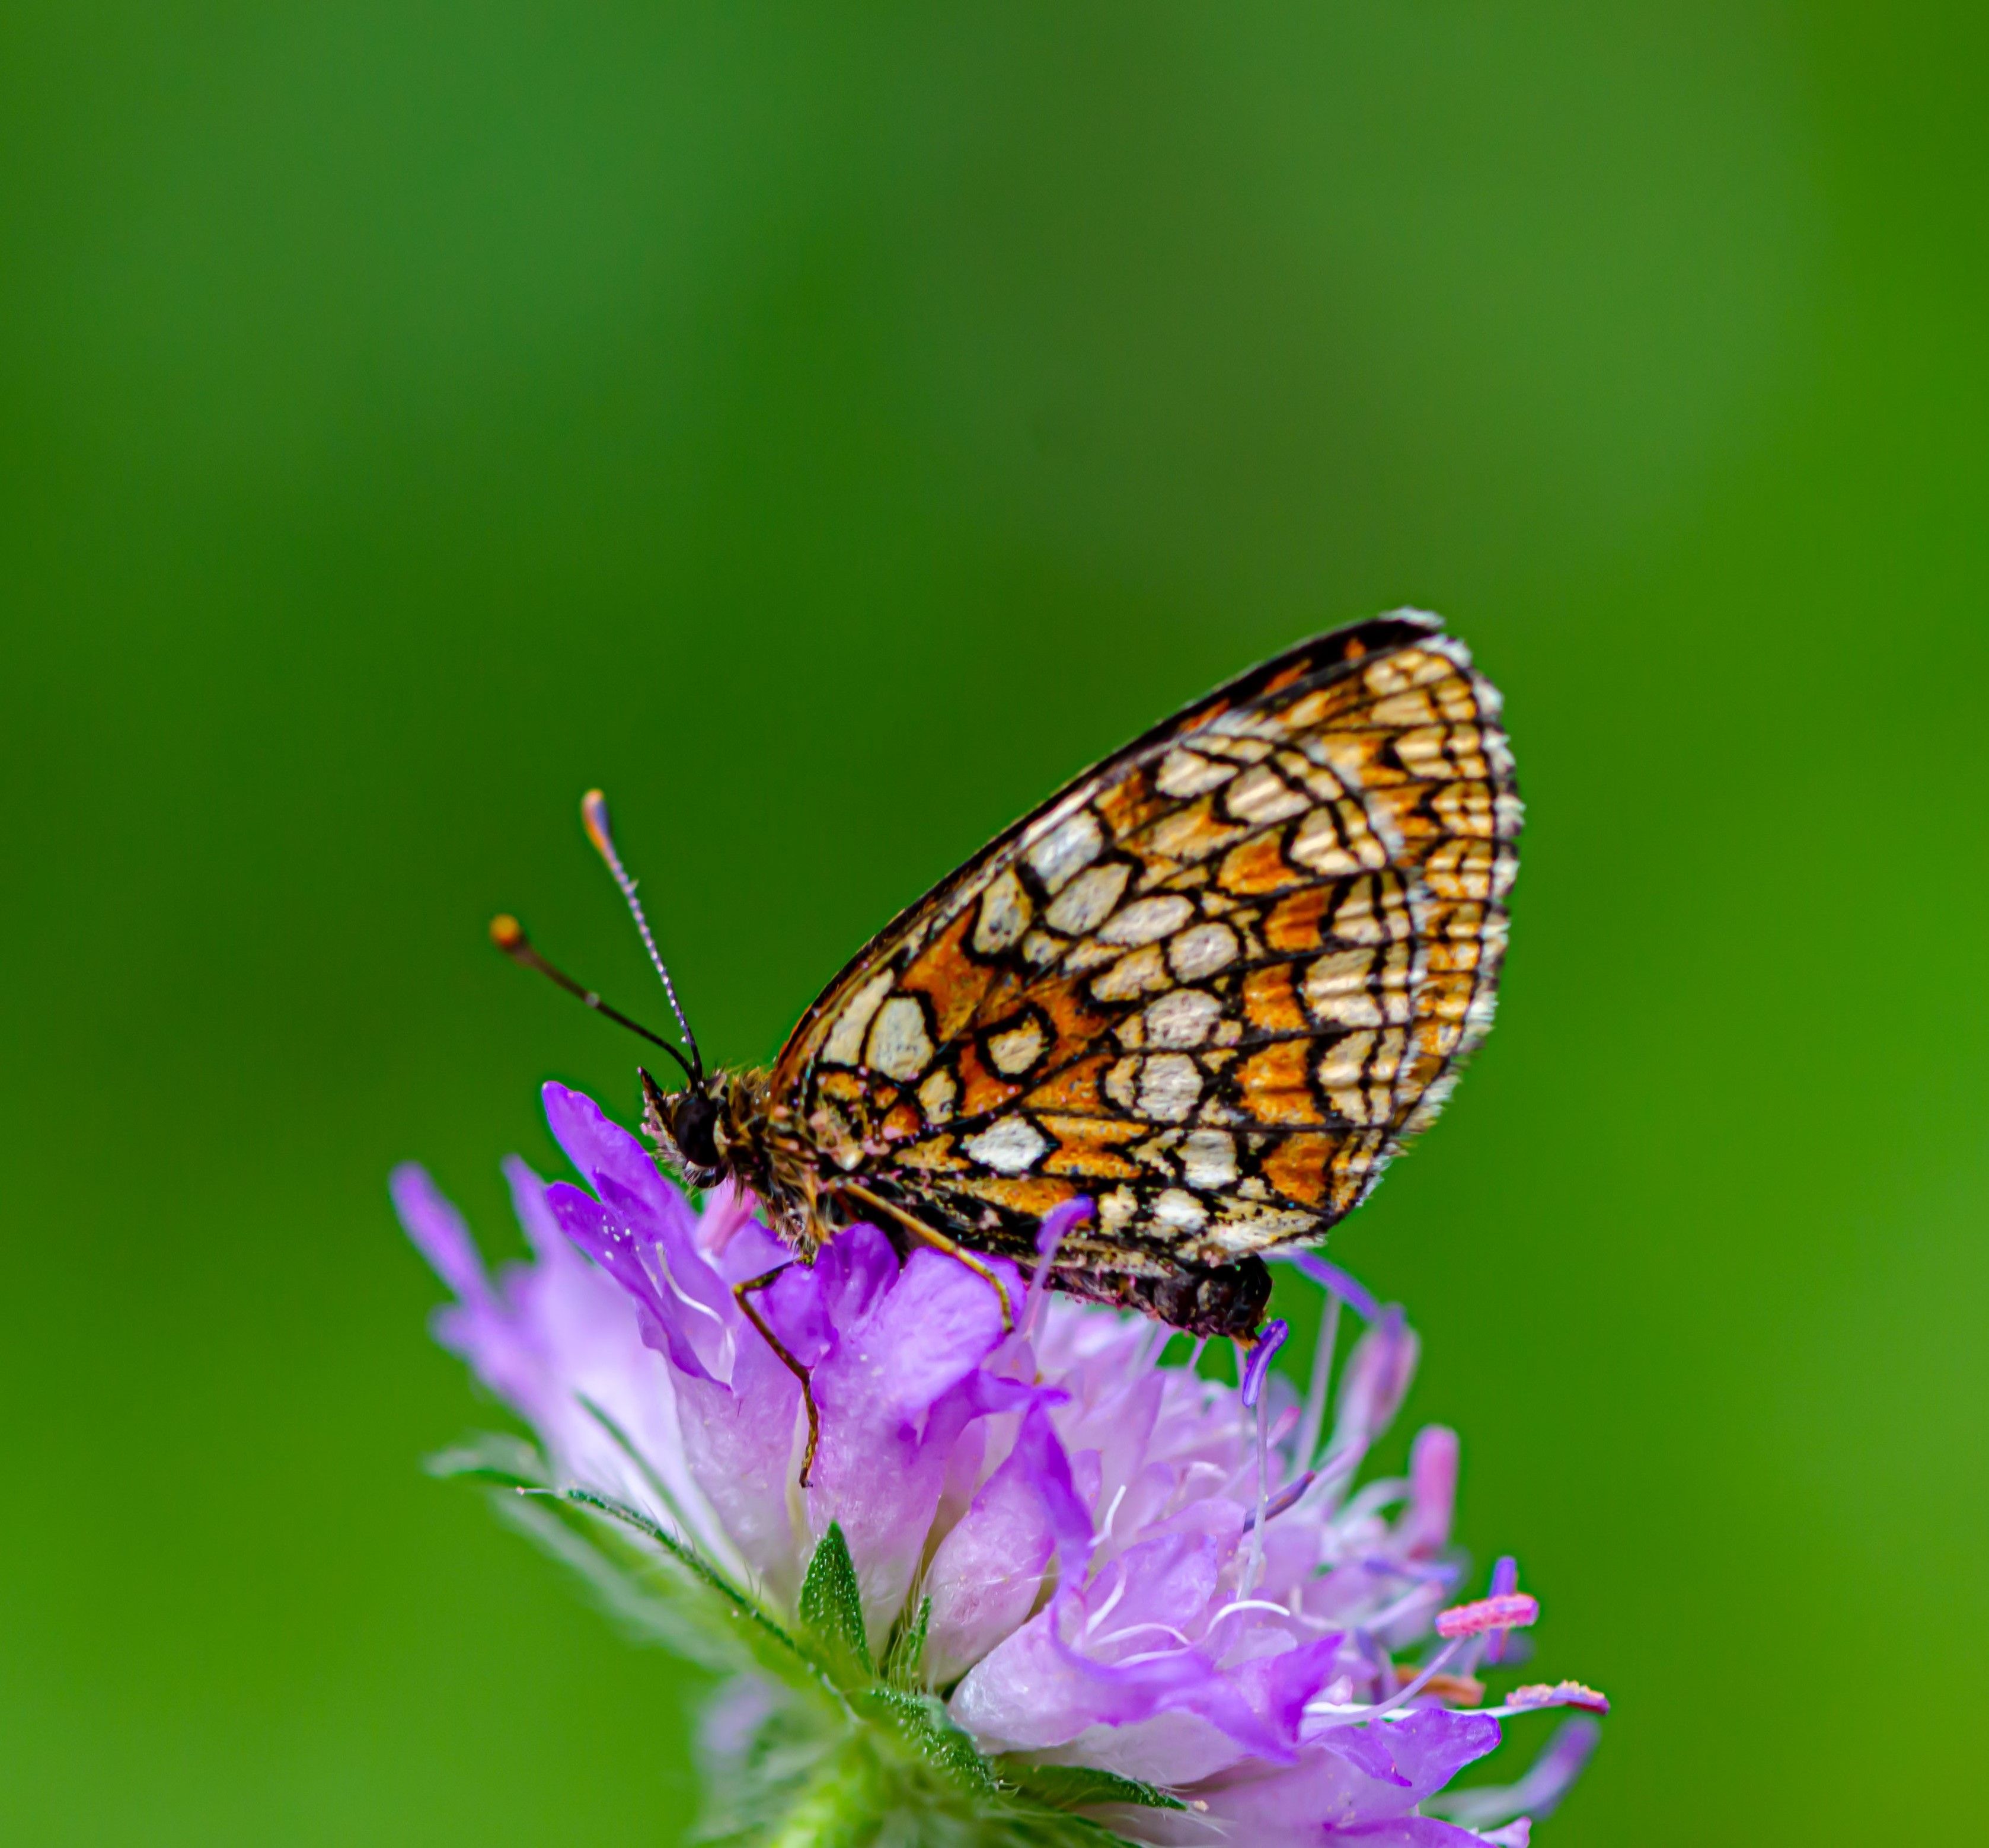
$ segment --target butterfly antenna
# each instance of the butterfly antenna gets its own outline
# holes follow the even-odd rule
[[[546,960],[531,944],[517,920],[507,914],[493,917],[489,929],[493,942],[514,961],[544,976],[608,1019],[658,1046],[675,1059],[693,1084],[702,1083],[701,1074],[693,1068],[675,1046],[649,1029],[606,1004],[597,992],[588,988]]]
[[[702,1084],[703,1075],[701,1054],[694,1035],[681,1008],[669,971],[661,957],[638,895],[636,883],[625,868],[613,842],[608,808],[603,792],[598,788],[588,791],[581,800],[581,814],[588,836],[616,881],[631,911],[651,961],[662,983],[670,1008],[690,1053],[694,1081]]]

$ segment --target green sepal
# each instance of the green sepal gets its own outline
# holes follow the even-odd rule
[[[800,1592],[797,1606],[802,1627],[834,1667],[845,1677],[867,1682],[876,1673],[868,1646],[858,1581],[846,1541],[839,1524],[832,1521],[811,1558]]]
[[[723,1635],[761,1666],[791,1684],[814,1684],[818,1691],[833,1692],[812,1655],[761,1607],[694,1549],[679,1541],[647,1516],[610,1497],[579,1487],[557,1491],[520,1492],[526,1498],[554,1508],[582,1510],[631,1528],[660,1550],[665,1559],[649,1558],[652,1566],[669,1571],[674,1581],[700,1593],[697,1607],[708,1623],[715,1617]]]
[[[1024,1793],[996,1773],[934,1697],[873,1684],[850,1694],[847,1720],[839,1725],[817,1707],[807,1713],[777,1705],[744,1748],[710,1765],[711,1799],[696,1839],[710,1848],[1129,1848],[1124,1839],[1093,1818],[1059,1809]]]
[[[726,1848],[1127,1848],[1123,1839],[1083,1809],[1103,1805],[1182,1808],[1150,1787],[1105,1773],[984,1758],[921,1681],[932,1615],[929,1599],[894,1626],[879,1675],[869,1651],[857,1578],[845,1534],[832,1524],[810,1559],[791,1631],[753,1594],[652,1515],[595,1490],[554,1486],[544,1454],[516,1436],[490,1436],[432,1458],[432,1472],[477,1480],[506,1518],[581,1576],[625,1633],[726,1675],[744,1676],[776,1692],[750,1749],[714,1772],[713,1799],[696,1839]],[[608,1414],[590,1404],[595,1421],[628,1453],[635,1448]],[[647,1487],[680,1521],[663,1485],[644,1473]]]
[[[895,1630],[884,1659],[883,1678],[896,1687],[916,1689],[923,1678],[924,1655],[932,1609],[931,1598],[922,1597],[914,1618],[908,1623],[901,1620]]]
[[[889,1687],[874,1686],[854,1697],[852,1704],[860,1714],[890,1725],[925,1764],[954,1778],[967,1790],[985,1796],[997,1795],[1001,1786],[994,1772],[965,1731],[950,1721],[941,1704],[931,1697]]]
[[[706,1595],[665,1561],[622,1541],[598,1518],[544,1494],[525,1496],[509,1487],[490,1489],[490,1502],[502,1519],[580,1578],[599,1608],[631,1642],[659,1646],[716,1673],[744,1672],[752,1666],[752,1653],[727,1630],[725,1618]]]
[[[635,1468],[659,1507],[666,1510],[680,1529],[687,1529],[692,1525],[672,1491],[618,1421],[604,1408],[587,1394],[576,1394],[579,1404],[600,1426]]]
[[[467,1479],[510,1487],[540,1487],[547,1484],[549,1476],[544,1457],[537,1447],[524,1438],[509,1434],[482,1432],[449,1450],[432,1454],[423,1460],[426,1473],[441,1479]]]
[[[1150,1785],[1100,1768],[1057,1764],[1042,1764],[1005,1755],[992,1761],[1001,1778],[1033,1799],[1060,1810],[1078,1809],[1107,1804],[1122,1804],[1149,1808],[1184,1811],[1186,1804]]]

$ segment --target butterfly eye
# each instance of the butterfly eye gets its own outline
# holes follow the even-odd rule
[[[715,1138],[718,1107],[703,1090],[693,1089],[672,1100],[671,1134],[688,1165],[700,1169],[717,1170],[723,1166]]]

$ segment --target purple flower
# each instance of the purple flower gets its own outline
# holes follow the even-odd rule
[[[720,1188],[695,1211],[635,1141],[585,1097],[555,1083],[544,1089],[548,1123],[587,1188],[507,1167],[535,1260],[490,1280],[460,1219],[418,1168],[396,1171],[394,1199],[410,1235],[456,1296],[435,1331],[539,1436],[548,1490],[625,1517],[812,1666],[795,1684],[834,1680],[848,1708],[970,1741],[984,1802],[1004,1786],[1087,1812],[1130,1838],[1154,1843],[1514,1843],[1580,1768],[1567,1747],[1502,1792],[1452,1793],[1451,1822],[1432,1814],[1455,1773],[1499,1745],[1501,1718],[1543,1706],[1598,1704],[1579,1684],[1538,1684],[1483,1712],[1476,1670],[1538,1605],[1513,1581],[1459,1605],[1461,1561],[1449,1546],[1459,1446],[1442,1426],[1418,1434],[1407,1479],[1354,1483],[1369,1447],[1398,1410],[1415,1373],[1418,1341],[1398,1307],[1381,1307],[1344,1273],[1320,1266],[1335,1304],[1305,1400],[1258,1357],[1245,1392],[1161,1361],[1167,1330],[1046,1292],[995,1260],[1022,1325],[1005,1334],[997,1293],[965,1265],[855,1226],[801,1263],[758,1222],[751,1199]],[[798,1379],[739,1306],[733,1287],[779,1271],[753,1301],[789,1358],[806,1370],[821,1417],[820,1446],[805,1489],[798,1481],[807,1427]],[[707,1732],[721,1739],[778,1713],[764,1657]],[[1331,1395],[1331,1333],[1343,1300],[1368,1321]],[[846,1578],[849,1635],[808,1652]],[[1045,1229],[1047,1253],[1078,1215],[1063,1209]],[[895,1705],[862,1704],[888,1684]]]

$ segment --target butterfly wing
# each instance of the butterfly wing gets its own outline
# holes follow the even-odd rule
[[[1078,1192],[1097,1200],[1097,1219],[1063,1246],[1060,1266],[1157,1276],[1316,1236],[1364,1198],[1388,1159],[1441,1109],[1462,1061],[1490,1026],[1521,815],[1496,693],[1434,616],[1403,611],[1316,638],[1237,678],[1086,772],[896,919],[862,951],[803,1017],[774,1068],[770,1100],[805,1123],[832,1185],[835,1172],[891,1193],[937,1227],[979,1249],[1025,1254],[1041,1214]]]

